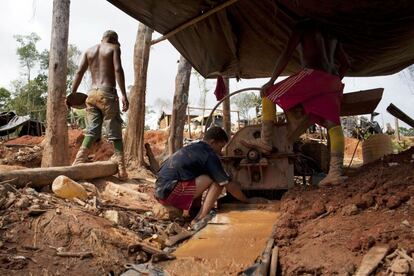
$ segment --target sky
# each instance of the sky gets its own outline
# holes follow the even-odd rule
[[[122,59],[127,86],[133,84],[133,50],[139,22],[106,1],[100,0],[71,0],[70,12],[69,43],[75,44],[82,52],[88,48],[100,42],[103,32],[108,29],[114,30],[118,33],[122,52]],[[0,54],[0,87],[10,88],[11,81],[17,79],[21,70],[16,53],[17,44],[13,36],[17,34],[25,35],[35,31],[42,39],[38,43],[38,50],[48,49],[50,45],[50,40],[52,13],[52,0],[0,0],[0,35],[1,39]],[[407,73],[401,73],[387,76],[364,78],[344,78],[345,92],[350,92],[381,87],[385,88],[383,98],[376,111],[382,114],[376,118],[381,125],[389,122],[394,125],[394,118],[386,112],[386,107],[392,102],[407,114],[414,118],[414,80],[410,80]],[[178,61],[180,55],[167,40],[151,47],[150,58],[147,80],[147,104],[157,111],[157,107],[153,105],[158,98],[165,99],[172,102],[174,92]],[[230,92],[247,87],[259,87],[265,83],[267,79],[255,79],[238,81],[230,80]],[[198,106],[200,99],[199,84],[196,77],[192,76],[190,83],[190,94],[189,98],[190,106]],[[207,106],[212,107],[217,103],[214,94],[215,81],[208,79],[206,87],[210,89],[207,95]],[[156,116],[152,115],[150,122],[151,127],[155,127]],[[161,35],[154,33],[153,39]],[[407,126],[401,122],[399,126]]]

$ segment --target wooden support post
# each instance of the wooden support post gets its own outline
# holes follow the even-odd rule
[[[191,65],[182,55],[179,62],[178,71],[175,82],[175,91],[173,103],[173,109],[171,118],[171,122],[168,141],[168,150],[170,155],[172,154],[183,146],[183,135],[186,116],[186,111],[188,104],[189,87],[190,81],[191,69]]]
[[[189,138],[192,139],[191,130],[191,120],[190,113],[190,109],[191,108],[187,107],[187,120],[188,126]]]
[[[230,98],[228,98],[223,101],[223,113],[222,111],[223,117],[223,127],[229,138],[231,138],[231,122],[230,103]],[[229,88],[230,81],[229,83],[229,78],[224,78],[224,80],[226,88],[226,95],[230,94],[229,93],[230,87]]]
[[[395,129],[398,142],[399,141],[401,141],[400,133],[399,128],[399,122],[397,117],[395,117]]]
[[[144,162],[144,139],[145,117],[145,108],[147,73],[150,51],[150,44],[153,30],[143,24],[139,24],[134,50],[134,84],[131,90],[129,98],[130,104],[130,109],[128,113],[128,123],[125,136],[125,145],[126,161],[137,166],[142,166]]]
[[[65,103],[66,93],[67,61],[67,54],[70,7],[70,0],[53,0],[53,7],[51,41],[49,61],[48,89],[46,122],[47,124],[44,151],[43,149],[42,167],[63,166],[69,164],[69,151],[68,140],[67,117],[67,107]]]

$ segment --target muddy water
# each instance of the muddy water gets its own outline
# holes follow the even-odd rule
[[[267,241],[271,234],[273,225],[279,216],[277,204],[267,205],[257,205],[248,207],[239,205],[228,205],[223,208],[211,222],[210,224],[177,249],[174,254],[177,256],[177,260],[170,262],[164,269],[172,275],[234,275],[253,264],[264,248]]]

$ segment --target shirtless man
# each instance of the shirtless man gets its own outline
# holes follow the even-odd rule
[[[286,111],[298,107],[306,114],[309,124],[317,123],[327,128],[330,139],[330,168],[327,177],[320,182],[320,186],[340,184],[344,179],[342,170],[344,149],[344,138],[340,121],[340,104],[344,85],[341,81],[350,65],[347,57],[341,45],[336,38],[324,30],[320,24],[310,20],[303,20],[296,25],[284,50],[279,57],[270,80],[261,89],[263,111],[262,118],[262,131],[260,139],[241,141],[246,146],[256,148],[265,153],[272,152],[272,128],[275,116],[275,104],[279,105]],[[303,69],[297,73],[278,83],[273,84],[286,67],[298,45]]]
[[[87,162],[89,150],[92,145],[97,139],[101,137],[102,125],[105,120],[108,124],[108,139],[112,141],[114,145],[115,152],[112,158],[118,165],[118,171],[120,179],[125,179],[128,177],[126,172],[123,149],[122,136],[122,120],[120,114],[119,101],[116,88],[116,82],[118,83],[122,96],[122,112],[128,111],[129,103],[126,94],[124,72],[121,63],[121,58],[120,45],[118,41],[118,36],[116,32],[109,30],[104,33],[100,44],[94,46],[88,49],[83,56],[80,65],[73,82],[72,93],[76,93],[85,72],[89,69],[92,79],[92,88],[89,92],[86,102],[86,108],[88,124],[82,145],[77,154],[73,165]]]

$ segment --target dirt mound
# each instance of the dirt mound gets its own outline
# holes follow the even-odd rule
[[[8,141],[4,144],[13,145],[37,145],[41,143],[43,141],[44,137],[36,136],[25,135]]]
[[[306,187],[297,187],[287,192],[283,197],[281,210],[284,213],[277,225],[275,239],[277,244],[280,248],[280,260],[284,275],[300,275],[308,273],[315,275],[351,275],[359,265],[364,254],[374,245],[385,244],[392,249],[400,248],[407,250],[408,254],[414,254],[414,148],[397,155],[387,156],[380,160],[368,165],[364,166],[349,174],[348,180],[342,186],[326,188]],[[377,270],[385,273],[385,268],[380,266]]]
[[[2,164],[13,165],[19,165],[27,167],[40,167],[42,156],[42,150],[41,146],[44,137],[29,136],[27,135],[9,141],[0,146],[0,158]],[[113,145],[107,139],[102,139],[92,146],[90,155],[91,161],[104,161],[109,159],[113,153]],[[82,143],[84,136],[82,129],[70,129],[68,133],[69,149],[70,163],[74,161],[76,154]]]
[[[138,249],[133,252],[129,252],[129,246],[145,241],[150,245],[155,234],[158,240],[161,234],[165,236],[169,222],[156,221],[148,211],[154,203],[152,197],[139,191],[152,189],[153,183],[146,181],[132,181],[119,185],[109,180],[100,179],[95,185],[88,183],[82,183],[88,191],[89,199],[84,201],[77,200],[73,201],[60,199],[49,193],[39,193],[30,188],[17,190],[6,184],[0,187],[0,275],[118,275],[125,270],[124,265],[128,263],[137,263],[148,261],[152,255]],[[157,241],[153,246],[160,245]]]

